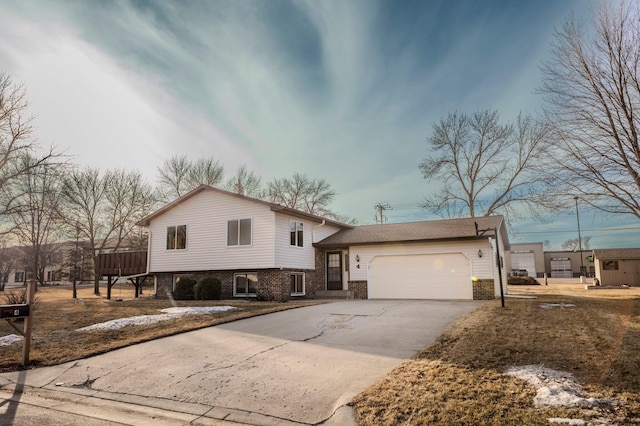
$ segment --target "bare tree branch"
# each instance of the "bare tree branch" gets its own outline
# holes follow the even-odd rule
[[[575,17],[570,16],[556,33],[551,49],[553,59],[543,65],[544,81],[539,91],[546,96],[548,114],[554,125],[554,137],[558,148],[553,158],[558,172],[550,184],[555,189],[558,205],[563,200],[569,202],[573,195],[580,195],[588,204],[607,212],[617,214],[631,214],[640,219],[640,147],[638,139],[640,98],[640,10],[636,2],[602,2],[593,22],[595,32],[589,36]]]
[[[485,110],[469,115],[454,113],[434,124],[433,132],[427,141],[432,153],[418,165],[427,181],[437,181],[444,184],[440,190],[425,197],[421,206],[444,217],[491,215],[498,213],[516,215],[516,205],[525,205],[534,210],[538,206],[542,197],[544,175],[541,171],[540,158],[548,146],[547,136],[548,129],[544,122],[535,121],[532,117],[520,115],[514,125],[500,124],[498,112]]]

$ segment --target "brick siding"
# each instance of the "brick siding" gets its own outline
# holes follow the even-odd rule
[[[480,279],[473,282],[473,300],[490,300],[495,298],[494,279]]]
[[[354,299],[368,299],[368,283],[365,279],[361,281],[349,281],[348,286],[349,290],[353,292]]]
[[[187,276],[198,281],[206,277],[213,277],[219,279],[222,285],[221,299],[233,299],[233,279],[234,273],[253,272],[257,272],[258,283],[256,289],[256,300],[273,301],[278,301],[282,302],[290,300],[292,297],[296,299],[301,298],[313,298],[318,287],[317,273],[315,271],[283,269],[266,269],[268,270],[246,271],[207,271],[171,273],[160,273],[156,274],[156,278],[157,288],[155,297],[159,299],[169,299],[173,290],[173,279],[174,275]],[[291,296],[290,279],[291,272],[301,272],[305,273],[305,295],[301,296]]]

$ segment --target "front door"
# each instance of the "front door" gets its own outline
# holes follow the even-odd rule
[[[327,274],[327,290],[343,290],[342,275],[342,252],[327,252],[326,256]]]

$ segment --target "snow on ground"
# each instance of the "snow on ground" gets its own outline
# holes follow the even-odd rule
[[[544,309],[551,309],[556,307],[563,308],[575,307],[575,305],[573,304],[555,303],[557,304],[549,303],[542,303],[544,304],[540,304],[540,307]]]
[[[592,407],[600,405],[600,402],[594,398],[586,398],[581,386],[570,373],[562,372],[542,367],[538,365],[529,365],[520,367],[513,367],[507,370],[507,374],[526,381],[537,390],[537,394],[534,400],[535,406],[539,408],[548,407]]]
[[[19,341],[23,339],[23,337],[18,335],[13,334],[5,336],[1,337],[0,338],[0,346],[10,345],[11,344],[17,341]]]
[[[153,315],[144,315],[118,319],[109,321],[80,328],[75,331],[107,330],[112,330],[135,325],[147,325],[180,317],[186,315],[210,314],[238,309],[230,306],[215,306],[213,307],[175,307],[162,309],[163,314]]]
[[[590,409],[594,408],[614,405],[615,401],[590,397],[583,391],[582,387],[577,381],[572,374],[550,369],[537,365],[526,365],[528,366],[512,367],[506,371],[507,374],[523,380],[536,389],[537,393],[534,399],[534,404],[536,408],[556,407],[563,408],[571,408]],[[588,424],[585,421],[576,419],[550,418],[548,422],[553,423],[575,425],[579,426]],[[605,422],[600,424],[608,424],[605,419],[601,420]]]

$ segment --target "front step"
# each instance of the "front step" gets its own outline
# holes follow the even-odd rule
[[[354,299],[353,291],[349,290],[324,290],[316,292],[316,298],[323,299],[345,299],[350,300]]]

